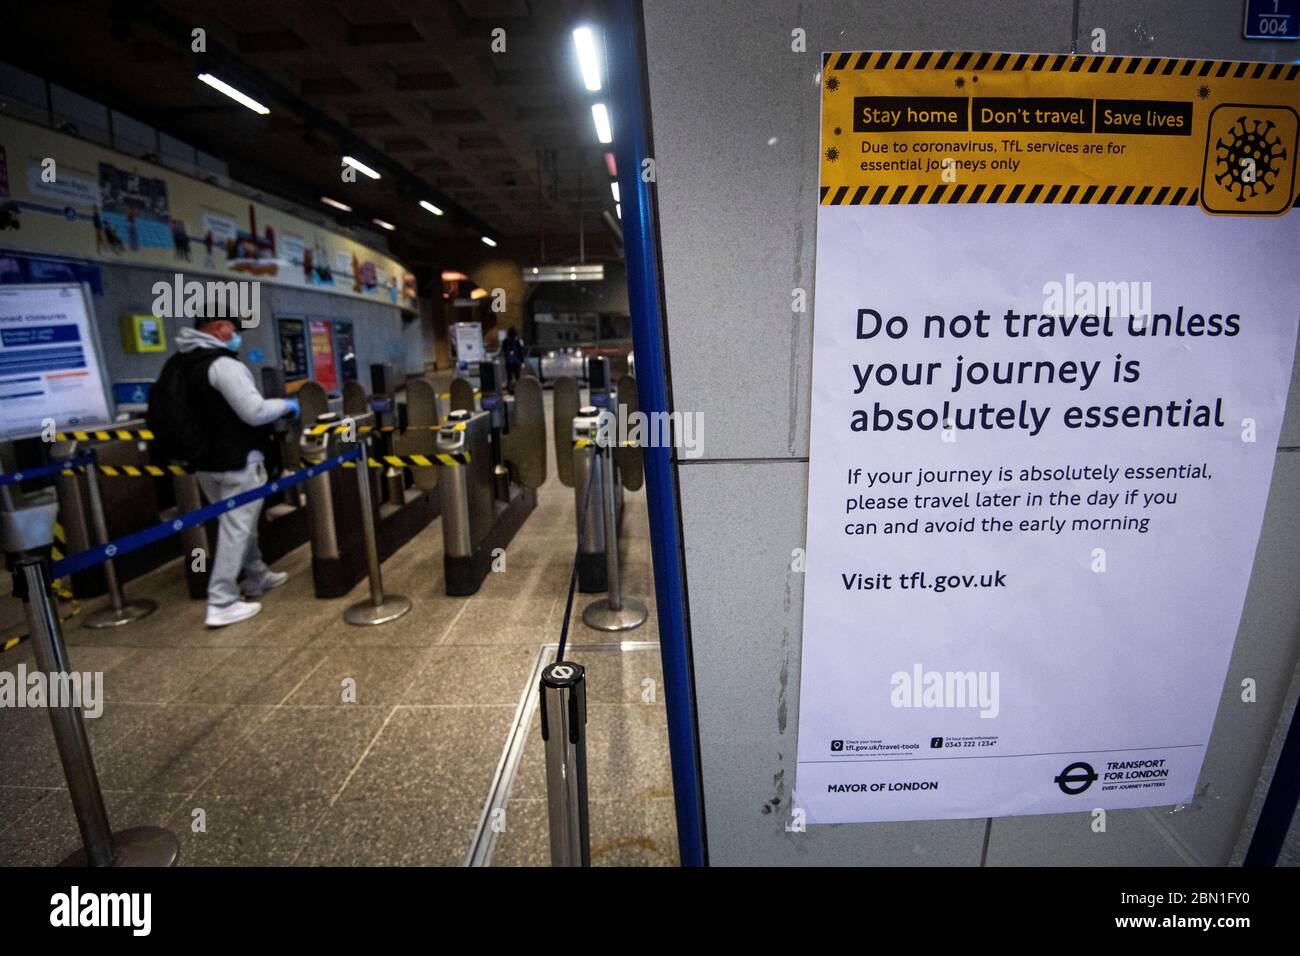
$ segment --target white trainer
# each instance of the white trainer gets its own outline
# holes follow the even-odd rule
[[[254,616],[260,612],[262,608],[261,604],[257,602],[236,601],[232,604],[220,607],[208,606],[205,624],[209,627],[222,627],[243,621]]]
[[[244,585],[244,594],[251,598],[260,596],[285,584],[289,580],[288,572],[277,572],[268,569],[261,577],[254,581],[245,580]]]

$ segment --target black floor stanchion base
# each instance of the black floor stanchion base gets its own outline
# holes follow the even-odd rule
[[[172,867],[176,865],[179,855],[179,844],[175,835],[168,830],[157,827],[146,826],[127,829],[113,834],[114,854],[113,867]],[[86,852],[82,847],[66,858],[59,865],[63,867],[88,867]]]

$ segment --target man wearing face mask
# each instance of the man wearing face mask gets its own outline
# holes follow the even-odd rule
[[[264,399],[256,387],[251,370],[237,358],[242,339],[233,320],[199,317],[194,328],[182,328],[176,337],[179,352],[170,358],[159,379],[161,384],[170,372],[180,378],[177,384],[184,389],[185,404],[197,423],[203,440],[189,464],[195,471],[201,489],[208,501],[218,501],[266,484],[265,453],[272,445],[271,423],[287,414],[299,415],[297,399]],[[262,559],[257,537],[257,527],[262,500],[220,514],[216,554],[210,565],[206,625],[218,628],[250,618],[262,610],[259,602],[243,598],[256,598],[288,581],[288,573],[271,571]],[[237,581],[243,571],[243,595]]]

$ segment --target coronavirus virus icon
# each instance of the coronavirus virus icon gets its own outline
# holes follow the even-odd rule
[[[1226,191],[1235,192],[1236,202],[1243,203],[1258,196],[1261,186],[1264,193],[1271,193],[1275,186],[1280,168],[1287,158],[1287,152],[1272,120],[1248,119],[1242,114],[1225,134],[1217,140],[1216,165],[1220,167],[1213,176]]]

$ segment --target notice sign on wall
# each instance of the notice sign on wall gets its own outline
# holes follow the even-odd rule
[[[1175,804],[1192,798],[1221,696],[1239,699],[1238,675],[1224,691],[1269,489],[1296,344],[1300,296],[1296,161],[1300,126],[1300,66],[1143,58],[971,53],[831,53],[824,57],[804,629],[795,805],[810,823],[982,817]]]
[[[111,417],[87,295],[79,284],[0,285],[0,441],[39,436],[54,430],[79,430],[108,423]]]

